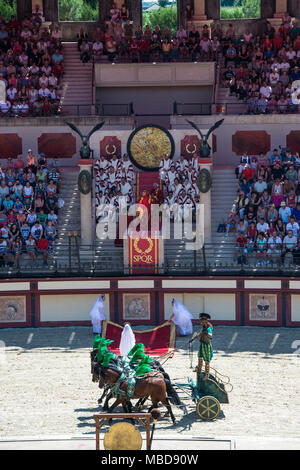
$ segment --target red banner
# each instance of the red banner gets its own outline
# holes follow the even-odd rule
[[[151,329],[143,330],[133,330],[135,337],[136,343],[143,343],[145,347],[145,354],[155,357],[162,356],[175,351],[176,341],[176,327],[173,322],[165,322],[160,325]],[[104,321],[102,325],[102,337],[115,341],[108,348],[119,355],[119,348],[123,326],[110,321]]]
[[[158,268],[159,264],[159,238],[152,238],[148,236],[147,238],[143,238],[139,237],[135,238],[130,237],[128,238],[129,248],[129,259],[130,273],[141,274],[150,274],[157,273]]]

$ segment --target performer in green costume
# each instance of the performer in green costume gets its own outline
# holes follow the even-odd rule
[[[199,316],[202,327],[202,331],[189,342],[191,343],[196,339],[200,338],[200,343],[198,355],[198,365],[195,371],[200,374],[202,370],[203,360],[205,363],[205,375],[204,380],[207,380],[209,376],[210,366],[210,362],[213,356],[213,350],[211,340],[212,342],[212,332],[213,328],[212,324],[208,321],[211,318],[209,314],[203,313],[199,315]]]

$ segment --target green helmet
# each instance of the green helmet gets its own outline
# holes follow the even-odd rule
[[[144,346],[142,343],[136,343],[134,347],[129,351],[128,356],[132,356],[137,350],[144,350],[145,347]]]
[[[137,349],[130,360],[130,364],[131,364],[139,360],[142,360],[145,356],[144,351],[142,349],[138,349],[138,351]]]
[[[109,365],[110,360],[116,355],[112,352],[106,352],[106,354],[105,355],[102,363],[103,367],[108,367]]]
[[[107,347],[105,346],[103,346],[98,348],[97,359],[98,362],[102,362],[102,361],[104,357],[107,352]]]

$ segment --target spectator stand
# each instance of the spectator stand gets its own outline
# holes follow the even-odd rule
[[[15,17],[11,17],[10,21],[2,23],[0,37],[0,80],[3,80],[6,86],[6,103],[0,103],[0,116],[17,118],[28,117],[58,115],[60,106],[61,87],[64,69],[63,65],[62,42],[54,32],[50,33],[48,25],[43,24],[43,17],[33,13],[31,20],[24,20],[21,25]]]
[[[24,160],[20,154],[15,162],[9,158],[5,164],[0,166],[1,179],[0,190],[0,268],[12,272],[24,272],[51,268],[57,235],[57,222],[59,209],[62,205],[60,194],[61,173],[56,160],[49,162],[44,154],[40,154],[37,159],[29,148]]]
[[[300,78],[300,30],[296,24],[291,27],[284,27],[283,23],[277,31],[267,21],[264,33],[260,36],[254,36],[248,28],[241,37],[236,34],[232,25],[224,33],[219,26],[212,33],[213,39],[217,37],[222,49],[222,64],[220,91],[216,106],[216,112],[224,112],[232,114],[276,114],[299,113],[299,106],[293,100],[294,87],[292,83]]]
[[[236,169],[236,175],[239,185],[238,196],[234,203],[230,214],[226,222],[226,238],[231,231],[235,234],[236,240],[234,259],[239,264],[249,265],[253,264],[260,268],[277,269],[281,266],[298,265],[300,260],[300,181],[299,177],[300,163],[299,153],[292,155],[289,148],[281,148],[279,153],[277,148],[268,156],[262,154],[258,157],[250,157],[245,154],[241,157],[240,164]]]

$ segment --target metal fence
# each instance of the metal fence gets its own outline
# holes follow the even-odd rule
[[[179,255],[180,250],[165,248],[165,263],[161,266],[150,266],[133,267],[124,265],[122,247],[110,251],[103,249],[99,249],[99,245],[89,246],[76,246],[58,245],[53,254],[49,255],[47,268],[43,264],[42,257],[38,257],[33,264],[26,254],[21,255],[19,265],[15,264],[13,258],[0,261],[0,278],[25,278],[68,277],[106,277],[138,275],[192,276],[244,276],[248,275],[263,276],[287,276],[300,277],[300,251],[293,254],[289,253],[284,256],[279,254],[267,255],[265,259],[255,252],[245,256],[242,250],[238,250],[234,245],[229,243],[225,247],[218,244],[208,244],[198,251],[184,251]]]

